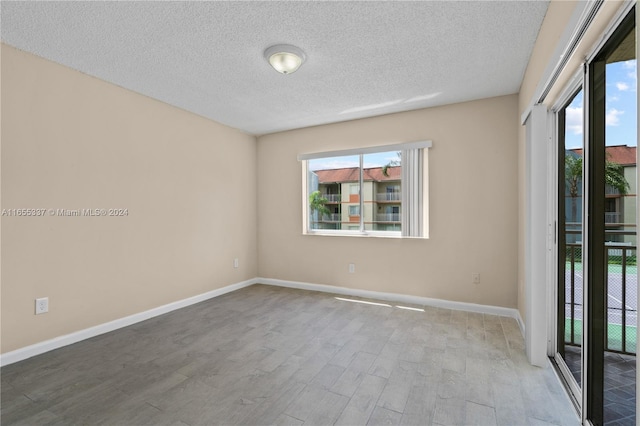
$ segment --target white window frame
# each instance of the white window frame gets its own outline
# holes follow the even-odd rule
[[[302,154],[298,155],[298,159],[302,164],[302,194],[303,234],[310,235],[370,236],[375,237],[418,238],[428,239],[428,152],[432,145],[432,141],[419,141],[413,142],[343,150]],[[308,161],[316,159],[342,156],[360,156],[360,173],[359,192],[361,220],[359,230],[350,230],[310,229],[309,223],[308,186]],[[401,231],[386,231],[364,230],[363,207],[363,163],[363,156],[367,154],[379,153],[389,151],[402,151],[401,200]]]

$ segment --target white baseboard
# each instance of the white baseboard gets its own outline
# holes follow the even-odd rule
[[[255,283],[277,286],[345,295],[396,302],[436,307],[502,316],[513,318],[517,321],[524,336],[524,326],[518,309],[452,301],[393,293],[380,292],[327,285],[283,280],[267,278],[257,278]]]
[[[237,290],[260,282],[254,278],[246,281],[240,282],[161,306],[139,313],[105,323],[75,332],[38,343],[0,355],[0,366],[4,366],[65,346],[128,326],[182,308]]]

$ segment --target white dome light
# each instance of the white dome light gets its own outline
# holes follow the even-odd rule
[[[283,74],[289,74],[295,72],[301,65],[305,61],[306,57],[302,50],[292,45],[274,45],[265,50],[264,55],[267,60],[275,70]]]

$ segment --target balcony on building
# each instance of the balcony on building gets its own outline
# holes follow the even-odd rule
[[[380,214],[376,214],[376,222],[401,222],[401,214],[399,213],[384,213]]]
[[[379,203],[391,202],[392,203],[397,203],[401,202],[401,193],[399,192],[387,192],[385,193],[377,193],[376,196],[376,201]]]

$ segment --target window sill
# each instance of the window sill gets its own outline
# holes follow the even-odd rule
[[[362,233],[355,231],[351,232],[347,231],[335,232],[330,232],[322,231],[320,232],[312,231],[310,232],[303,233],[304,236],[316,236],[329,237],[370,238],[398,239],[421,239],[425,240],[429,237],[420,236],[422,237],[403,236],[398,232],[376,232]]]

